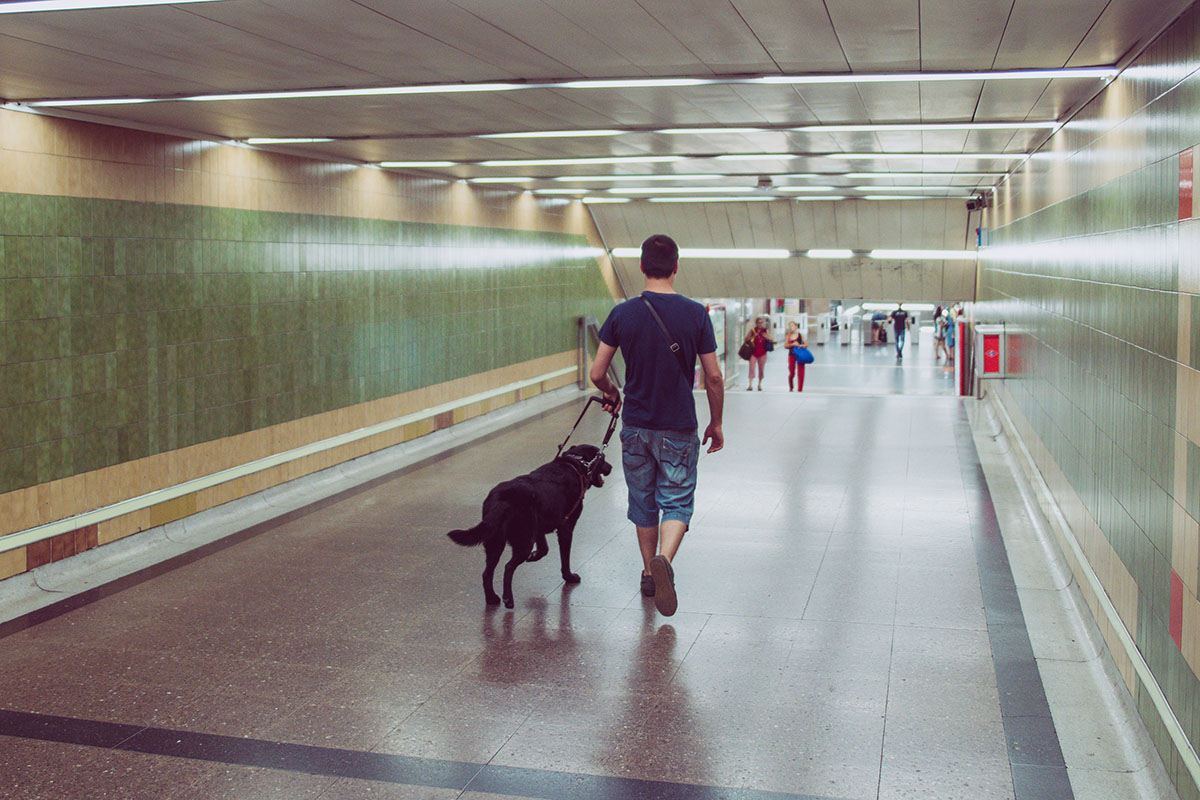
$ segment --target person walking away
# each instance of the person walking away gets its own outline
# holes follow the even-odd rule
[[[785,348],[788,352],[788,380],[789,392],[792,391],[794,377],[798,377],[796,391],[802,392],[804,381],[806,365],[797,361],[792,349],[796,346],[808,348],[808,344],[798,325],[794,320],[788,323],[785,339]]]
[[[747,334],[745,342],[751,344],[754,349],[753,354],[749,360],[749,380],[747,391],[753,390],[756,365],[758,376],[758,390],[761,391],[767,352],[767,342],[775,343],[767,327],[768,323],[765,317],[760,316],[755,319],[753,326]]]
[[[902,352],[908,328],[911,323],[908,313],[902,309],[902,304],[898,303],[897,309],[890,314],[888,318],[893,324],[896,341],[896,358],[901,360],[903,356]]]
[[[948,364],[953,364],[955,357],[955,347],[957,331],[955,314],[953,309],[946,310],[946,344],[948,355]]]
[[[944,353],[948,356],[948,352],[946,348],[946,319],[947,315],[943,307],[939,305],[935,310],[934,315],[934,336],[936,344],[935,351],[935,362]]]
[[[709,443],[708,454],[722,450],[724,442],[722,427],[724,382],[716,355],[716,343],[712,324],[704,306],[675,292],[674,283],[679,265],[678,247],[670,237],[656,233],[642,242],[641,267],[645,280],[643,295],[622,302],[609,313],[599,333],[600,343],[588,376],[604,395],[604,409],[622,416],[622,461],[628,492],[628,518],[635,526],[643,563],[641,592],[652,597],[659,612],[668,617],[677,610],[673,562],[692,518],[700,446]],[[699,356],[710,417],[702,442],[697,435],[698,426],[691,376]],[[618,348],[625,361],[625,396],[606,375]],[[646,302],[654,308],[682,355],[682,360],[672,351]]]

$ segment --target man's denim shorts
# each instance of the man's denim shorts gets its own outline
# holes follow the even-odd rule
[[[695,430],[687,431],[655,430],[625,426],[621,429],[622,460],[628,492],[628,519],[637,526],[654,528],[662,520],[678,520],[688,524],[693,513],[700,442]]]

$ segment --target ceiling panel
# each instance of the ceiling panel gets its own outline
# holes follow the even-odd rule
[[[849,67],[823,0],[732,0],[733,5],[780,70],[784,72],[848,72]]]
[[[1052,4],[1039,0],[1014,0],[999,47],[995,52],[994,69],[1049,68],[1063,67],[1110,0],[1061,0]]]
[[[1067,63],[1069,66],[1114,63],[1126,55],[1129,49],[1143,43],[1151,36],[1185,10],[1191,3],[1185,0],[1124,0],[1108,3],[1098,19]]]
[[[990,69],[1014,0],[923,0],[920,4],[920,44],[921,70],[975,70]]]
[[[894,0],[882,3],[877,0],[840,0],[840,2],[826,4],[840,42],[852,70],[858,72],[920,70],[919,0]]]

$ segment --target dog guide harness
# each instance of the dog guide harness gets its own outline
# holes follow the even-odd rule
[[[586,460],[578,456],[570,454],[563,455],[563,450],[572,435],[577,428],[592,403],[603,403],[603,397],[593,396],[585,404],[575,424],[558,448],[555,460],[568,464],[577,475],[580,482],[580,490],[578,499],[564,517],[564,520],[569,517],[578,509],[588,488],[591,484],[619,419],[613,414],[600,447],[596,455],[590,460]]]

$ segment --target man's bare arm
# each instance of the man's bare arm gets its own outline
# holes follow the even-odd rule
[[[597,353],[589,372],[590,381],[604,394],[604,400],[603,408],[616,416],[621,405],[621,396],[618,388],[608,377],[608,371],[617,348],[600,341],[598,346]]]
[[[724,380],[715,352],[703,354],[699,356],[704,379],[704,384],[710,411],[710,422],[705,431],[702,443],[708,443],[711,438],[712,443],[707,452],[712,453],[721,450],[724,445],[724,440],[722,428],[723,414]]]

